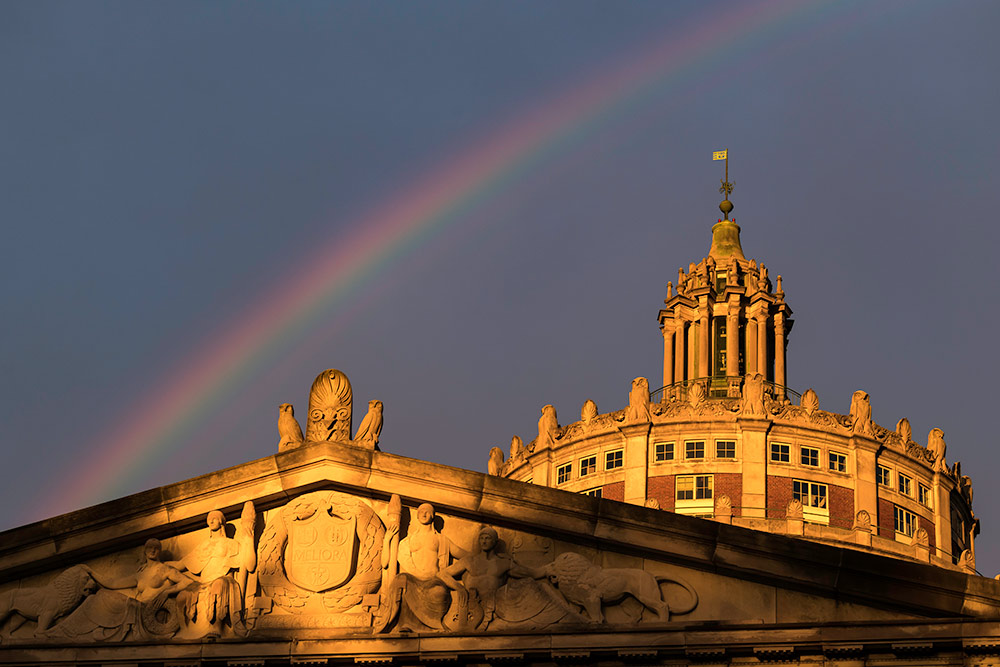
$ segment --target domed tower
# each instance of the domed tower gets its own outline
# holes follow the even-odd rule
[[[667,296],[658,317],[664,342],[662,391],[669,397],[682,396],[692,385],[699,384],[708,397],[737,397],[743,376],[761,375],[770,395],[781,400],[786,399],[786,350],[788,335],[792,327],[791,310],[785,302],[780,274],[773,286],[765,266],[745,257],[740,240],[740,227],[728,217],[734,205],[727,198],[719,206],[725,216],[712,227],[712,240],[708,255],[699,262],[690,264],[687,273],[680,267],[675,292],[673,282],[667,282]],[[722,190],[727,196],[733,186],[724,180]]]

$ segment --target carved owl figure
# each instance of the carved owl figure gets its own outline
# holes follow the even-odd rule
[[[871,408],[869,396],[864,390],[857,390],[852,396],[850,415],[852,419],[852,429],[854,433],[865,435],[871,435],[872,431],[871,416]]]
[[[372,449],[377,447],[383,422],[383,403],[379,400],[370,400],[367,414],[363,419],[359,427],[354,439],[355,444]]]
[[[638,377],[633,380],[629,396],[628,406],[626,410],[626,420],[629,422],[637,422],[650,421],[651,417],[650,412],[650,401],[648,380],[644,377]]]
[[[504,463],[504,455],[502,449],[499,447],[493,447],[490,451],[488,462],[488,474],[496,476],[500,475],[503,469]]]
[[[939,467],[944,468],[946,464],[944,462],[946,451],[946,444],[943,435],[943,431],[939,428],[934,428],[929,432],[928,439],[928,449],[934,457],[935,461],[935,468]]]
[[[314,381],[310,393],[309,410],[306,433],[306,440],[310,442],[327,441],[337,441],[346,442],[350,440],[353,397],[351,386],[347,376],[337,369],[327,369],[320,373]]]
[[[303,442],[303,437],[301,429],[294,415],[293,405],[286,403],[279,405],[278,429],[279,435],[278,452],[290,449]]]
[[[546,405],[541,410],[541,416],[538,423],[538,437],[536,441],[535,449],[550,447],[554,445],[554,441],[559,437],[559,429],[555,407],[551,405]]]

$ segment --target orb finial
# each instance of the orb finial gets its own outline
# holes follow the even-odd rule
[[[724,195],[724,199],[719,205],[720,210],[724,216],[724,220],[729,220],[729,214],[733,208],[733,204],[728,198],[733,189],[733,183],[728,181],[728,149],[713,152],[713,160],[725,160],[725,178],[721,180],[721,184],[719,192]]]

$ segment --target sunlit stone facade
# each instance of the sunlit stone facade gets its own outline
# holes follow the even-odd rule
[[[510,478],[776,533],[786,534],[974,572],[974,537],[979,527],[971,508],[971,482],[956,465],[948,467],[942,431],[934,429],[923,443],[915,442],[905,418],[891,430],[872,422],[869,396],[862,390],[835,400],[846,412],[821,410],[816,392],[801,394],[786,387],[786,348],[793,323],[779,274],[772,283],[764,264],[744,257],[737,223],[724,219],[713,226],[709,255],[679,271],[676,286],[671,281],[658,317],[663,337],[663,387],[651,392],[648,406],[639,399],[644,381],[637,377],[625,408],[601,415],[589,401],[578,420],[563,427],[543,414],[539,437],[525,448],[517,447],[500,471]]]

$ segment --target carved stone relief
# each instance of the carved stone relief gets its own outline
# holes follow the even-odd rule
[[[928,442],[927,449],[933,458],[935,470],[946,470],[947,466],[945,459],[946,449],[946,444],[943,435],[943,431],[939,428],[932,428],[928,435]]]

